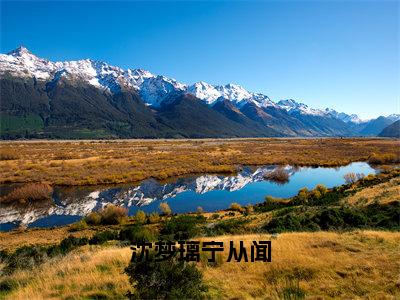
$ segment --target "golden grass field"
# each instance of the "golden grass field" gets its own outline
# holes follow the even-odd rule
[[[279,164],[334,166],[345,165],[351,162],[370,160],[383,163],[400,162],[400,140],[368,138],[278,139],[267,139],[223,139],[187,140],[126,140],[104,141],[10,141],[0,143],[0,183],[29,182],[45,182],[52,185],[89,185],[134,182],[151,177],[161,179],[186,174],[208,172],[235,172],[240,165],[254,165]]]
[[[400,201],[400,178],[394,178],[389,181],[375,186],[366,188],[349,197],[343,200],[347,203],[355,205],[367,205],[377,201],[377,202],[382,203],[388,203],[394,201]]]
[[[304,233],[285,233],[272,240],[272,263],[224,262],[216,267],[205,266],[201,262],[197,265],[203,272],[205,281],[210,285],[210,296],[214,298],[239,299],[277,299],[282,297],[281,292],[292,285],[299,286],[311,299],[337,298],[356,299],[400,299],[400,232],[366,231],[354,231],[345,233],[324,232]],[[64,299],[106,297],[120,300],[130,288],[127,276],[122,271],[128,264],[132,253],[128,246],[122,248],[112,245],[104,246],[85,246],[60,259],[55,259],[32,271],[17,271],[11,276],[20,283],[20,287],[6,297],[10,299]],[[247,244],[254,240],[269,240],[271,236],[265,234],[253,235],[222,236],[204,239],[228,242],[232,240],[237,241],[243,240]],[[293,276],[299,278],[293,281],[290,280]],[[226,261],[227,254],[225,251],[223,256]]]
[[[240,165],[284,164],[336,166],[358,161],[393,163],[399,162],[400,141],[385,139],[240,139],[233,140],[87,141],[50,141],[4,142],[0,143],[0,183],[25,182],[43,182],[44,193],[48,193],[48,184],[74,185],[130,182],[152,177],[160,179],[191,173],[208,172],[235,172]],[[272,240],[272,263],[223,262],[213,267],[201,262],[197,263],[209,288],[209,297],[220,299],[281,299],[286,289],[298,288],[310,299],[400,299],[400,232],[364,230],[355,230],[347,232],[310,232],[282,233]],[[119,245],[117,241],[110,241],[103,245],[87,245],[79,247],[66,255],[53,258],[31,270],[18,270],[5,277],[18,285],[9,293],[0,295],[0,299],[122,299],[131,288],[127,276],[123,272],[129,261],[132,253],[129,247]],[[90,237],[99,231],[110,229],[117,230],[136,221],[131,216],[120,225],[108,225],[91,226],[72,232],[73,225],[48,229],[20,229],[8,232],[0,232],[0,250],[13,251],[22,245],[48,245],[57,244],[67,236]],[[341,200],[342,205],[358,206],[367,205],[377,202],[384,204],[400,200],[400,182],[398,176],[362,189],[353,184],[350,188],[356,192]],[[272,235],[250,233],[272,218],[273,212],[251,213],[246,216],[249,220],[244,235],[227,235],[197,238],[202,241],[211,240],[222,241],[226,244],[222,260],[226,260],[229,241],[245,241],[248,249],[253,240],[270,240]],[[244,217],[239,211],[219,211],[220,220]],[[168,216],[162,216],[159,222],[145,226],[156,230]],[[202,213],[210,223],[214,222],[213,213]],[[14,196],[19,198],[24,191],[20,190]],[[288,199],[275,199],[275,201],[291,201]],[[30,204],[22,201],[21,206]]]

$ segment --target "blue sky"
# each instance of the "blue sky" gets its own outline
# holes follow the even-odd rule
[[[322,108],[329,107],[349,113],[356,113],[365,118],[400,112],[400,71],[399,26],[400,5],[398,1],[309,1],[219,2],[215,1],[187,2],[132,2],[128,1],[116,2],[59,2],[3,2],[1,4],[1,52],[5,53],[22,44],[38,56],[54,60],[67,60],[89,58],[101,60],[125,68],[144,68],[154,73],[169,76],[185,83],[193,83],[201,80],[214,84],[237,83],[251,91],[264,93],[274,100],[293,98],[314,107]]]

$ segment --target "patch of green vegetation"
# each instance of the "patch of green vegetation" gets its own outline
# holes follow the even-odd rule
[[[232,219],[224,220],[214,224],[213,226],[208,226],[204,228],[204,232],[209,236],[214,236],[226,234],[239,234],[243,233],[248,232],[248,231],[245,226],[250,220],[247,218],[239,218],[235,219]]]
[[[108,265],[104,264],[98,264],[100,265],[96,265],[96,269],[101,273],[109,273],[111,269],[112,268]]]
[[[110,240],[114,240],[118,239],[118,232],[116,231],[110,230],[106,230],[104,231],[98,232],[89,240],[89,244],[92,245],[98,245],[103,244]]]
[[[386,204],[381,204],[377,203],[362,207],[350,207],[346,206],[330,207],[317,207],[313,209],[305,207],[304,212],[299,213],[299,211],[286,213],[281,216],[274,218],[265,224],[263,229],[269,232],[300,231],[335,230],[346,230],[358,228],[365,229],[373,228],[377,229],[400,230],[400,204],[397,202]]]
[[[18,285],[18,283],[15,279],[4,277],[6,278],[1,279],[0,282],[0,296],[2,295],[6,295],[13,291],[13,290],[17,289]]]
[[[88,244],[88,238],[78,238],[70,236],[61,241],[59,245],[45,246],[32,245],[28,246],[23,246],[17,249],[12,253],[2,253],[2,261],[5,265],[3,270],[5,274],[10,274],[18,269],[31,269],[45,262],[50,258],[60,255],[64,255],[73,250],[81,246]]]
[[[133,257],[129,265],[125,270],[129,277],[134,289],[134,293],[128,293],[129,299],[201,299],[205,298],[208,287],[203,281],[203,277],[201,271],[197,269],[195,264],[179,261],[176,257],[163,261],[154,261],[154,252],[150,252],[148,260],[137,260]]]
[[[198,225],[206,222],[206,217],[199,215],[195,216],[187,215],[178,215],[180,216],[175,216],[165,222],[162,227],[160,231],[161,237],[168,240],[186,240],[194,237],[200,233],[202,229]]]
[[[38,134],[42,132],[44,127],[44,124],[42,119],[39,115],[31,114],[26,115],[22,116],[15,116],[11,115],[1,112],[0,115],[0,128],[1,136],[4,137],[10,136],[23,137],[29,138],[32,135]]]
[[[157,239],[157,235],[153,232],[149,230],[149,229],[142,226],[136,225],[132,225],[134,226],[129,226],[121,230],[118,237],[120,241],[129,241],[130,243],[139,242],[151,242],[156,240]]]
[[[45,130],[47,130],[46,134],[51,138],[58,139],[104,139],[115,138],[116,136],[109,132],[103,129],[90,129],[86,128],[78,129],[73,128],[63,129],[58,128],[54,130],[50,127]]]

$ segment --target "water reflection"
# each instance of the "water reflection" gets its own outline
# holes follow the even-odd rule
[[[300,188],[305,187],[310,189],[320,182],[328,187],[339,185],[344,183],[343,175],[350,172],[369,174],[377,172],[366,163],[354,163],[347,166],[338,168],[296,168],[288,165],[284,169],[289,175],[289,182],[282,185],[266,180],[265,177],[276,169],[276,166],[267,166],[256,168],[245,167],[235,176],[211,175],[205,175],[181,178],[169,183],[161,183],[153,179],[147,180],[136,186],[102,187],[54,187],[53,200],[38,201],[21,204],[17,203],[1,205],[0,210],[0,218],[1,230],[8,230],[20,224],[30,226],[45,227],[63,225],[74,222],[86,214],[100,209],[110,203],[122,206],[129,207],[129,214],[134,214],[139,208],[147,212],[157,211],[160,201],[167,201],[174,212],[182,213],[196,210],[199,205],[206,211],[213,211],[226,208],[233,202],[237,202],[243,205],[252,204],[263,201],[266,195],[271,195],[275,197],[289,197],[295,195]]]

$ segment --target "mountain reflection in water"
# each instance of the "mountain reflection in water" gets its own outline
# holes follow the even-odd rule
[[[213,211],[227,208],[233,202],[237,202],[243,205],[258,203],[263,201],[265,196],[270,195],[276,197],[290,197],[296,194],[300,188],[305,187],[311,189],[317,184],[323,184],[330,188],[344,183],[343,175],[350,172],[368,174],[377,172],[367,164],[358,162],[343,167],[333,168],[316,168],[304,167],[298,168],[290,166],[283,167],[289,175],[289,183],[279,184],[265,180],[265,175],[275,170],[278,166],[266,166],[255,168],[245,167],[236,175],[231,176],[217,175],[204,175],[180,178],[170,183],[161,183],[153,179],[143,181],[140,185],[132,186],[96,187],[55,187],[51,200],[35,201],[22,204],[2,204],[0,208],[0,222],[1,230],[9,230],[21,224],[31,227],[46,227],[63,225],[75,222],[88,213],[98,210],[110,203],[129,208],[129,215],[133,214],[139,209],[149,212],[158,211],[158,206],[161,201],[167,201],[174,212],[179,213],[196,211],[196,207],[200,206],[206,211]],[[3,189],[7,189],[11,186],[3,186]]]

